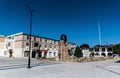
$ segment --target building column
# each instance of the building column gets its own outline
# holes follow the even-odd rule
[[[99,56],[102,56],[102,52],[99,52]]]
[[[35,58],[39,58],[38,54],[39,55],[38,53],[40,52],[36,51],[36,55]]]
[[[47,58],[51,57],[49,56],[49,52],[47,52],[46,57]]]
[[[105,52],[105,55],[108,56],[108,52]]]
[[[44,52],[42,52],[42,57],[44,57]]]
[[[106,47],[105,49],[105,53],[107,57],[108,56],[108,52]]]

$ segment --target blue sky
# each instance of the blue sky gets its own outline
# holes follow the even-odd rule
[[[101,32],[102,44],[115,44],[120,42],[120,0],[0,0],[0,34],[10,35],[15,33],[22,32],[29,33],[29,11],[24,5],[24,3],[28,4],[30,7],[37,10],[38,11],[34,12],[33,19],[33,25],[32,34],[46,37],[56,39],[60,39],[60,35],[62,34],[66,34],[69,42],[74,42],[80,45],[84,43],[86,43],[90,45],[91,47],[97,44],[99,44],[98,31],[98,21],[100,18],[101,26]]]

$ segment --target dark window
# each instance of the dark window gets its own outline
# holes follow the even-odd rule
[[[27,40],[29,40],[29,35],[27,35]]]
[[[107,51],[112,51],[112,48],[107,48]]]
[[[34,47],[38,47],[38,43],[34,43]]]
[[[54,57],[56,54],[56,52],[54,52]]]
[[[102,48],[102,51],[105,51],[105,48]]]
[[[8,39],[11,39],[11,37],[8,37]]]
[[[97,48],[96,47],[95,52],[98,52],[99,50],[99,48]]]
[[[36,37],[34,37],[34,41],[36,41]]]
[[[26,46],[29,46],[29,43],[26,43]]]
[[[41,47],[41,45],[38,46]]]
[[[45,42],[47,42],[47,39],[45,39]]]
[[[47,45],[44,46],[47,47]]]
[[[93,51],[93,48],[90,48],[89,51]]]

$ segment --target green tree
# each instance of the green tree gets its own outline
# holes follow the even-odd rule
[[[115,54],[119,54],[120,56],[120,44],[117,44],[113,46],[113,53]]]
[[[89,45],[87,44],[82,44],[80,47],[80,48],[85,49],[89,49]]]
[[[75,50],[75,52],[74,56],[76,56],[78,58],[83,57],[83,54],[81,49],[77,46]]]

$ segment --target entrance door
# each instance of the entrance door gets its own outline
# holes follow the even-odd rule
[[[38,52],[38,56],[41,57],[42,57],[42,52]]]
[[[36,52],[34,50],[32,53],[32,58],[35,58],[36,56]]]

